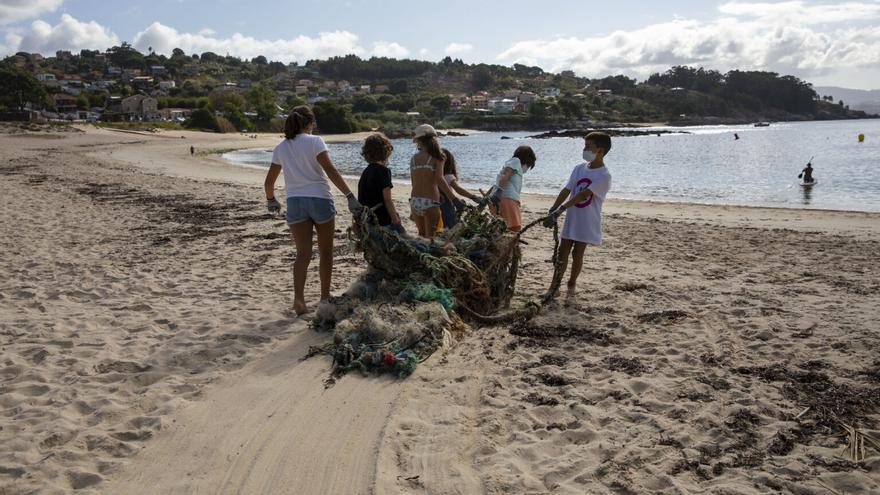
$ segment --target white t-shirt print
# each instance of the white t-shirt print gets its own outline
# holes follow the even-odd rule
[[[271,162],[282,166],[285,182],[286,197],[308,197],[333,199],[329,179],[317,160],[317,156],[328,149],[322,138],[306,133],[298,134],[294,139],[285,139],[275,147]]]
[[[588,199],[567,209],[565,213],[565,219],[562,231],[562,238],[594,245],[601,245],[602,240],[601,225],[601,211],[603,203],[611,183],[611,175],[606,166],[590,169],[587,163],[582,163],[574,167],[566,186],[573,196],[586,189],[592,191],[593,195]]]

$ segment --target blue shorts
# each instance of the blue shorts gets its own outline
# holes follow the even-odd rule
[[[335,206],[333,200],[324,198],[308,197],[288,197],[286,201],[287,202],[286,221],[288,225],[293,225],[307,220],[311,220],[316,224],[323,224],[328,222],[334,218],[336,214]]]

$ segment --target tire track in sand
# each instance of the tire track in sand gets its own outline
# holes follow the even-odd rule
[[[401,390],[399,381],[388,378],[360,379],[352,376],[339,380],[335,386],[325,390],[323,385],[328,369],[328,361],[318,358],[300,362],[309,345],[319,344],[326,338],[305,329],[302,334],[263,359],[248,366],[214,386],[201,401],[183,409],[172,417],[173,422],[108,484],[106,493],[149,494],[155,493],[182,494],[331,493],[366,494],[372,492],[379,444],[393,403]]]

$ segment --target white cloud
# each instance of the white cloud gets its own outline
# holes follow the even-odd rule
[[[426,48],[421,48],[419,51],[419,55],[420,57],[425,58],[430,52],[430,50]]]
[[[313,38],[302,36],[289,40],[262,40],[236,33],[226,38],[221,38],[205,33],[200,34],[182,33],[171,27],[155,22],[134,36],[133,45],[137,49],[144,50],[151,45],[157,53],[168,54],[175,48],[181,48],[187,53],[200,53],[210,51],[223,55],[228,54],[248,59],[262,54],[269,59],[287,62],[295,60],[301,61],[313,58],[325,58],[330,56],[351,53],[362,54],[366,51],[357,43],[358,39],[356,35],[342,31],[320,33],[318,37]]]
[[[45,54],[53,54],[58,50],[105,49],[120,43],[119,38],[110,30],[93,21],[87,22],[82,22],[67,14],[63,14],[59,23],[53,26],[42,20],[35,21],[31,24],[30,29],[21,36],[7,34],[7,40],[6,53],[21,51]],[[15,46],[9,43],[14,40]]]
[[[5,35],[5,43],[0,43],[0,56],[8,54],[12,54],[18,51],[18,47],[20,46],[22,38],[21,36],[15,33],[10,32]]]
[[[371,55],[378,57],[403,58],[409,55],[410,51],[397,43],[393,42],[377,41],[379,42],[374,43]]]
[[[376,41],[369,50],[361,44],[358,35],[345,31],[323,32],[314,37],[302,35],[291,39],[266,40],[236,33],[228,37],[219,37],[213,29],[205,28],[196,33],[180,32],[174,28],[155,22],[134,36],[132,45],[141,52],[146,52],[150,46],[156,53],[170,55],[174,48],[181,48],[187,53],[201,53],[209,51],[222,55],[228,54],[248,59],[261,55],[266,56],[269,60],[287,62],[296,61],[303,62],[310,59],[325,59],[329,57],[349,54],[397,58],[407,57],[411,52],[399,43],[386,41]],[[120,44],[119,38],[110,30],[93,21],[82,22],[65,13],[55,27],[42,20],[34,21],[25,32],[6,31],[5,42],[0,42],[0,56],[18,51],[36,52],[48,55],[58,50],[103,49]]]
[[[26,19],[35,17],[45,12],[50,12],[54,11],[62,4],[63,0],[0,0],[0,24],[7,24]]]
[[[775,4],[731,2],[719,6],[720,15],[708,21],[678,19],[628,31],[616,31],[607,35],[584,38],[560,38],[552,40],[529,40],[516,43],[497,57],[500,62],[538,65],[553,71],[572,69],[581,75],[596,76],[619,73],[640,77],[678,65],[697,65],[724,71],[732,69],[769,70],[801,76],[826,74],[839,68],[870,67],[880,63],[880,28],[874,26],[863,28],[855,27],[861,22],[880,19],[880,3],[851,2],[835,5],[809,5],[799,0]]]
[[[353,54],[361,56],[371,55],[393,57],[403,57],[409,54],[409,50],[397,43],[380,41],[373,44],[372,50],[368,50],[360,44],[358,36],[348,31],[321,32],[316,38],[302,35],[292,39],[265,40],[237,33],[225,38],[217,37],[215,31],[204,29],[195,34],[182,32],[155,21],[143,31],[136,34],[132,43],[135,48],[144,51],[151,45],[157,53],[169,55],[174,48],[180,48],[187,53],[199,53],[210,51],[223,55],[228,54],[248,59],[262,54],[270,60],[285,62],[320,59],[341,55]]]
[[[739,17],[753,18],[771,20],[778,22],[805,24],[827,24],[851,21],[858,21],[867,18],[876,18],[880,13],[880,4],[876,3],[852,2],[845,2],[834,4],[819,4],[809,5],[802,1],[789,1],[773,3],[758,3],[738,2],[734,1],[721,5],[718,10],[723,14]]]
[[[470,52],[474,49],[474,46],[470,44],[453,42],[446,46],[444,53],[450,56],[459,55]]]

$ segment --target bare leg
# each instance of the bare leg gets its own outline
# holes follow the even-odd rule
[[[575,242],[573,245],[572,265],[569,280],[567,285],[568,289],[568,296],[572,297],[575,295],[577,280],[582,268],[586,244],[581,242]]]
[[[561,266],[562,274],[563,276],[567,268],[569,255],[575,242],[567,239],[561,239],[560,242],[558,256],[558,262]]]
[[[309,267],[312,254],[313,224],[312,220],[306,220],[290,226],[291,231],[296,251],[296,257],[294,267],[294,310],[299,315],[304,314],[307,310],[304,298],[304,289],[307,273]]]
[[[425,233],[424,237],[429,238],[429,239],[434,237],[436,233],[437,225],[440,218],[440,211],[439,207],[432,207],[426,211],[422,218],[425,225]]]
[[[319,267],[321,290],[321,301],[330,298],[330,289],[333,265],[333,249],[335,229],[335,219],[333,219],[323,224],[316,224],[315,228],[317,232],[317,240],[319,255]]]
[[[425,237],[425,229],[424,216],[416,214],[413,210],[410,217],[416,225],[418,232],[419,236]]]

